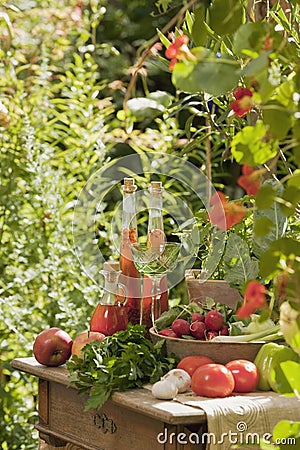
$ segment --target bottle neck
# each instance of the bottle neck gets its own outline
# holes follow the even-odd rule
[[[122,229],[136,229],[137,227],[136,212],[136,205],[134,192],[124,192],[123,190],[123,199],[122,220]]]
[[[148,227],[148,235],[147,242],[149,247],[158,247],[165,243],[165,239],[162,208],[163,204],[162,195],[162,188],[158,188],[158,189],[150,187],[150,205]]]
[[[148,229],[148,233],[152,231],[153,230],[159,230],[164,231],[163,216],[162,210],[163,204],[162,193],[162,189],[151,189],[150,187],[150,205],[149,216]]]

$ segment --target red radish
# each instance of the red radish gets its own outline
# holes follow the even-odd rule
[[[214,331],[208,331],[206,334],[206,340],[210,340],[217,336],[218,336],[218,332]]]
[[[158,334],[164,336],[173,338],[177,338],[177,336],[175,332],[170,329],[166,328],[167,329],[163,329],[158,332]]]
[[[176,333],[177,337],[181,337],[183,335],[189,335],[190,333],[190,323],[183,319],[175,319],[172,324],[172,330]]]
[[[193,323],[192,323],[190,327],[191,333],[196,339],[202,339],[205,337],[205,333],[206,329],[205,323],[196,321]]]
[[[224,325],[220,328],[219,333],[221,335],[229,335],[229,326],[225,325]]]
[[[204,322],[205,320],[205,318],[203,314],[199,313],[193,313],[191,316],[191,321],[192,323],[197,321],[198,322]]]
[[[224,323],[224,319],[222,315],[219,311],[215,310],[212,310],[208,312],[205,317],[205,322],[206,326],[209,330],[216,331],[220,330]]]

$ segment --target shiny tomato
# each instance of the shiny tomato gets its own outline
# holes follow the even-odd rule
[[[259,379],[259,372],[256,366],[253,362],[246,360],[241,359],[239,360],[234,360],[227,363],[226,366],[232,373],[235,381],[235,385],[234,390],[236,392],[245,393],[253,391],[256,387],[258,383]]]
[[[215,398],[216,397],[224,397],[229,396],[232,392],[234,388],[234,378],[230,370],[221,364],[206,364],[196,369],[192,376],[191,385],[192,390],[199,396],[203,396]]]
[[[201,356],[195,355],[197,356],[189,356],[185,357],[178,363],[177,368],[184,370],[191,376],[192,376],[195,370],[199,367],[205,364],[214,363],[214,361],[210,358],[205,356]]]

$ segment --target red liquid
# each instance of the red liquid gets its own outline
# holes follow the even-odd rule
[[[152,283],[150,279],[146,276],[144,276],[143,291],[142,299],[143,315],[143,322],[146,326],[148,328],[152,327],[151,307],[152,301],[152,297],[151,293],[152,289]],[[155,314],[155,319],[159,317],[161,313],[169,309],[168,302],[168,293],[167,276],[164,276],[160,282],[160,298],[157,299],[157,303],[154,308]],[[164,232],[160,229],[154,229],[150,231],[148,238],[148,246],[157,247],[165,243],[165,237]]]
[[[90,324],[90,331],[95,331],[100,332],[107,336],[112,334],[118,331],[126,329],[128,324],[128,319],[127,308],[124,306],[114,305],[98,304],[95,309],[92,316]]]
[[[141,295],[140,282],[140,274],[136,268],[133,261],[131,249],[130,249],[129,245],[137,241],[137,230],[133,228],[122,230],[120,254],[120,269],[123,276],[121,281],[124,283],[127,289],[127,299],[126,306],[128,313],[128,321],[134,324],[138,324],[140,320]]]

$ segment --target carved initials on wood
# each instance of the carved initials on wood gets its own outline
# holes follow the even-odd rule
[[[100,415],[99,414],[95,414],[93,417],[94,425],[98,428],[104,433],[106,433],[108,432],[112,434],[113,433],[118,429],[112,419],[108,419],[106,415],[104,413]]]

